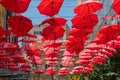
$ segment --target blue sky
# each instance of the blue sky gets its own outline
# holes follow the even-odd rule
[[[45,16],[39,13],[38,9],[37,8],[37,7],[41,1],[42,0],[32,0],[28,9],[23,15],[31,19],[34,25],[35,24],[40,24],[42,20],[46,19],[48,17],[46,16]],[[61,9],[60,10],[60,11],[58,15],[59,16],[63,17],[69,21],[67,23],[70,27],[71,25],[71,21],[70,21],[73,17],[75,15],[73,11],[74,7],[78,4],[78,0],[64,0],[64,2]]]

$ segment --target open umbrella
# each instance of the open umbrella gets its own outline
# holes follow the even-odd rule
[[[67,20],[61,17],[58,16],[54,16],[56,17],[48,18],[42,21],[40,25],[48,24],[52,26],[64,26],[66,24]]]
[[[7,10],[17,13],[22,13],[26,11],[31,1],[32,0],[1,0],[0,2]]]
[[[119,5],[120,7],[120,1],[118,0],[114,0],[113,4],[112,5],[112,9],[115,10],[116,13],[119,14],[120,14],[120,10]]]
[[[92,29],[83,29],[73,28],[69,31],[69,35],[76,37],[86,36],[92,32]]]
[[[9,27],[11,27],[12,34],[13,32],[15,35],[15,37],[24,36],[28,33],[33,26],[32,23],[32,21],[26,17],[25,17],[21,15],[22,16],[11,16],[7,21]]]
[[[70,69],[66,67],[63,67],[62,69],[61,67],[58,73],[60,75],[65,75],[69,74]]]
[[[63,27],[54,27],[54,28],[51,26],[48,27],[44,29],[43,30],[41,34],[46,40],[55,40],[59,38],[63,37],[65,30],[64,31]]]
[[[25,35],[31,38],[37,38],[37,36],[33,34],[28,33]]]
[[[59,11],[62,5],[64,0],[42,0],[40,4],[37,6],[39,7],[37,7],[41,15],[42,14],[49,16],[52,16],[56,14],[58,14]]]
[[[85,1],[80,4],[74,8],[74,13],[81,15],[85,15],[94,13],[99,10],[103,7],[103,4],[101,2],[97,1],[93,1],[87,0],[89,1]]]
[[[89,29],[93,29],[93,28],[98,22],[98,16],[95,14],[91,14],[87,15],[81,16],[83,15],[77,15],[71,20],[72,22],[73,27],[76,28],[84,30]]]
[[[51,75],[52,75],[56,74],[56,69],[54,67],[50,67],[46,69],[46,74]]]
[[[120,32],[120,26],[117,24],[113,24],[111,25],[107,25],[101,28],[100,31],[95,35],[100,39],[106,39],[106,41],[108,41],[116,39]]]

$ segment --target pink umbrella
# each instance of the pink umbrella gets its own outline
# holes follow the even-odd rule
[[[62,66],[70,67],[74,66],[74,65],[73,61],[62,60],[64,61],[61,62]]]
[[[73,57],[77,56],[77,55],[73,53],[69,53],[71,52],[65,50],[63,54],[61,55],[65,57],[65,56],[68,57]]]
[[[46,69],[46,74],[51,75],[52,75],[56,74],[56,69],[54,67],[50,67]]]
[[[64,67],[60,69],[58,73],[60,75],[65,75],[69,74],[70,69],[66,67]]]
[[[46,61],[46,64],[50,66],[56,66],[58,63],[58,61],[51,61],[53,60],[49,61],[50,60]]]
[[[45,53],[45,56],[48,57],[58,57],[59,55],[59,53],[58,52],[55,52],[51,53]]]

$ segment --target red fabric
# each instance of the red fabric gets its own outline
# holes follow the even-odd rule
[[[63,27],[54,27],[54,28],[51,26],[50,26],[46,28],[42,30],[42,31],[41,35],[47,40],[55,40],[64,36],[65,29],[64,31]]]
[[[92,32],[94,30],[90,29],[82,29],[74,28],[69,31],[69,35],[76,37],[86,36]]]
[[[37,38],[37,36],[33,34],[28,33],[25,35],[31,38]]]
[[[7,10],[17,13],[22,13],[26,11],[31,1],[32,0],[1,0],[0,2]]]
[[[56,74],[56,69],[54,67],[50,67],[46,69],[46,74],[52,75]]]
[[[77,15],[71,20],[72,22],[73,27],[76,28],[83,30],[89,29],[93,29],[93,28],[98,22],[98,16],[95,14],[89,14],[91,15],[87,15],[81,16],[83,15]]]
[[[40,4],[37,6],[39,7],[37,7],[41,15],[42,14],[49,16],[52,16],[56,14],[58,14],[59,11],[62,5],[64,0],[42,0]]]
[[[66,24],[67,20],[61,17],[58,16],[54,16],[56,17],[48,18],[42,21],[40,25],[48,24],[52,26],[64,26]]]
[[[80,4],[74,8],[74,13],[82,15],[91,14],[99,10],[103,7],[103,4],[101,2],[97,1],[91,1],[87,0],[89,1],[85,1]]]
[[[112,9],[115,10],[116,13],[119,14],[120,14],[120,10],[119,5],[120,7],[120,1],[118,0],[114,0],[113,4],[112,5]]]
[[[32,23],[32,21],[26,17],[22,16],[11,16],[7,21],[9,27],[11,27],[12,34],[13,32],[15,35],[15,37],[24,36],[28,33],[33,26]]]

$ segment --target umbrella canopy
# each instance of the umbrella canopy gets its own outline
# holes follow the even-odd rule
[[[77,15],[71,20],[72,22],[73,27],[76,28],[84,30],[89,29],[93,29],[93,28],[98,22],[98,16],[95,14],[91,14],[87,15],[81,16],[83,15]]]
[[[69,38],[68,39],[66,43],[66,50],[70,52],[71,53],[79,54],[80,51],[83,50],[84,46],[84,42],[89,38],[87,37],[82,37],[84,38],[80,37],[82,38],[71,37]]]
[[[69,74],[70,69],[66,67],[63,67],[62,69],[61,67],[58,73],[60,75],[65,75]]]
[[[0,44],[2,48],[3,49],[12,53],[14,53],[18,48],[18,44],[14,42],[4,42],[6,43],[2,43]]]
[[[84,29],[86,30],[82,29],[82,30],[77,28],[73,28],[69,31],[69,35],[76,37],[86,36],[92,32],[92,29]]]
[[[54,16],[56,17],[48,18],[42,21],[40,25],[48,24],[52,26],[64,26],[66,24],[67,20],[61,17],[58,16]]]
[[[119,14],[120,14],[120,10],[119,5],[120,7],[120,1],[118,0],[114,0],[113,4],[112,5],[112,9],[115,10],[116,13]]]
[[[42,14],[49,16],[52,16],[56,14],[58,14],[59,11],[62,5],[64,0],[42,0],[40,4],[37,6],[39,7],[37,7],[41,15]]]
[[[50,41],[50,42],[42,46],[45,48],[46,47],[56,47],[54,48],[61,46],[62,44],[62,42],[61,41],[57,41],[53,42],[55,41]]]
[[[96,36],[100,39],[106,39],[106,41],[108,41],[116,39],[120,32],[120,26],[117,24],[113,24],[111,25],[107,25],[101,28],[99,32],[98,32]]]
[[[45,72],[41,69],[42,70],[34,70],[35,75],[36,74],[41,74]]]
[[[54,67],[50,67],[46,69],[46,74],[52,75],[56,74],[56,69]]]
[[[65,52],[61,55],[65,57],[65,56],[68,57],[76,57],[77,55],[73,53],[71,53],[68,51],[64,51]]]
[[[65,30],[64,31],[63,27],[54,27],[53,29],[53,26],[50,26],[44,29],[43,30],[41,34],[46,40],[55,40],[59,38],[63,37]]]
[[[37,36],[33,34],[28,33],[25,35],[31,38],[37,38]]]
[[[85,15],[94,13],[99,10],[103,7],[103,4],[101,2],[97,1],[93,1],[87,0],[89,1],[85,1],[80,4],[74,8],[74,13],[81,15]]]
[[[1,0],[0,2],[7,10],[17,13],[22,13],[26,11],[31,1],[32,0]]]
[[[33,26],[32,23],[32,21],[26,17],[25,17],[21,15],[22,16],[11,16],[7,21],[9,27],[11,27],[12,34],[13,32],[15,35],[16,36],[14,37],[25,36],[25,34],[27,34]]]

